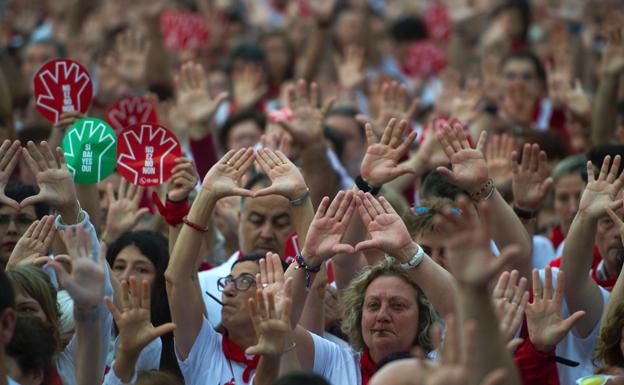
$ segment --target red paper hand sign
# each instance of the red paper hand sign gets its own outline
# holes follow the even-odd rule
[[[120,99],[108,108],[105,120],[114,128],[117,133],[128,127],[140,122],[151,123],[157,123],[157,118],[156,111],[152,103],[141,97],[131,96]]]
[[[437,73],[445,67],[447,63],[447,53],[431,42],[424,41],[411,44],[408,48],[407,54],[403,64],[405,70],[408,75],[428,76]]]
[[[151,186],[165,183],[172,175],[171,171],[175,164],[175,159],[181,156],[181,147],[177,138],[166,128],[154,123],[139,123],[125,129],[118,135],[117,148],[117,164],[118,170],[126,180],[136,185]]]
[[[209,29],[204,18],[200,15],[192,12],[182,12],[174,10],[167,10],[161,14],[160,22],[164,43],[167,48],[172,51],[179,51],[188,48],[197,48],[208,42],[209,38]]]
[[[427,8],[424,14],[424,21],[427,27],[428,33],[432,38],[445,41],[449,40],[453,29],[452,27],[452,23],[448,14],[446,6],[442,4],[433,4]]]
[[[45,64],[37,73],[34,78],[34,87],[36,106],[40,113],[47,119],[56,123],[63,112],[68,112],[79,111],[86,114],[92,98],[93,92],[91,77],[85,68],[77,62],[66,59],[55,59]]]

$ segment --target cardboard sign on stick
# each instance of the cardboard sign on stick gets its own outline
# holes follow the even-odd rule
[[[45,64],[36,74],[34,78],[34,88],[36,107],[44,117],[54,123],[58,122],[60,115],[64,112],[71,112],[78,111],[84,114],[88,110],[93,94],[93,87],[91,77],[85,68],[77,62],[67,59],[55,59]]]

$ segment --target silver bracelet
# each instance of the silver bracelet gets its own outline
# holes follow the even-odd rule
[[[301,197],[294,200],[289,201],[288,203],[289,207],[294,207],[299,206],[305,203],[305,202],[308,198],[310,196],[310,192],[309,188],[306,188],[306,190],[302,195]]]
[[[421,246],[419,244],[418,247],[417,251],[413,257],[408,261],[404,263],[401,263],[401,267],[407,270],[413,269],[417,267],[422,261],[424,259],[425,253]]]
[[[293,342],[293,344],[285,350],[284,349],[283,354],[286,353],[293,351],[296,347],[297,346],[296,342]]]

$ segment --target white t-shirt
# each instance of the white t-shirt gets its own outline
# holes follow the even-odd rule
[[[244,385],[243,374],[246,367],[241,363],[227,359],[223,353],[222,342],[222,335],[216,332],[208,321],[204,318],[202,324],[201,329],[187,357],[183,362],[180,358],[176,350],[176,354],[181,372],[183,375],[186,385]],[[253,369],[248,384],[252,384],[255,371]]]
[[[557,363],[560,384],[574,384],[577,379],[581,377],[593,374],[595,368],[592,364],[593,355],[602,320],[600,319],[587,337],[581,338],[575,334],[574,329],[556,346],[556,355],[565,358],[581,363],[576,367],[572,367]],[[606,308],[609,297],[609,292],[600,287],[603,303],[603,312]],[[562,301],[561,314],[563,320],[570,316],[570,312],[565,301]],[[553,267],[552,271],[553,279],[553,289],[556,289],[556,276],[558,269]],[[540,269],[540,278],[543,283],[544,277],[544,271]],[[573,284],[573,282],[568,282],[568,284]]]
[[[554,247],[549,239],[541,235],[534,235],[532,240],[533,242],[532,254],[533,268],[542,269],[548,265],[550,261],[556,258]]]
[[[7,376],[6,379],[7,377],[7,385],[21,385],[15,381],[10,377]]]
[[[318,374],[324,377],[333,385],[361,385],[360,354],[349,347],[342,347],[317,335],[310,333],[313,339],[314,349],[314,360],[313,371]]]
[[[209,322],[214,328],[221,322],[221,310],[222,306],[205,293],[208,292],[220,300],[222,297],[222,292],[219,291],[217,287],[217,279],[230,275],[232,266],[238,259],[240,253],[237,251],[224,263],[210,270],[199,272],[198,279],[207,312],[209,318]]]

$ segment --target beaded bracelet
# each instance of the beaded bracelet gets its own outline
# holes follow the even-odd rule
[[[470,193],[470,198],[475,201],[483,200],[487,200],[490,199],[494,192],[495,188],[494,181],[490,178],[483,184],[477,192],[474,192]]]
[[[208,227],[202,227],[201,225],[194,223],[189,220],[187,216],[184,216],[183,219],[183,223],[197,231],[204,233],[206,233],[210,231],[210,228]]]
[[[310,265],[306,264],[304,259],[302,255],[298,252],[297,251],[296,257],[297,265],[295,269],[303,268],[305,270],[306,278],[306,288],[308,289],[310,288],[311,278],[311,273],[315,273],[319,272],[321,267],[322,263],[318,265]]]

